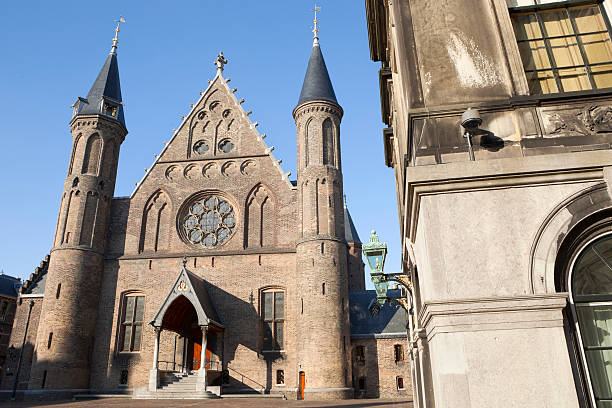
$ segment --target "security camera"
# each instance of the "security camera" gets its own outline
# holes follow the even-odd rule
[[[481,125],[482,121],[478,110],[470,107],[462,114],[461,125],[467,130],[472,130],[476,129]]]

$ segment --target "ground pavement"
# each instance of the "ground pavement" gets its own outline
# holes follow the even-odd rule
[[[82,401],[25,402],[10,402],[6,401],[0,402],[0,407],[15,408],[45,407],[52,408],[114,408],[127,407],[131,408],[182,407],[229,408],[308,408],[329,407],[352,408],[413,408],[412,402],[405,399],[394,400],[386,399],[369,399],[326,401],[287,401],[275,398],[232,398],[212,400],[136,400],[121,398],[109,398],[96,400]]]

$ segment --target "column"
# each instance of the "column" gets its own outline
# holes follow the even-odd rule
[[[206,391],[207,380],[206,359],[207,338],[208,326],[206,325],[201,326],[202,334],[202,346],[200,360],[200,367],[198,375],[197,388],[198,391]]]
[[[156,392],[159,385],[159,372],[158,367],[159,345],[160,339],[161,327],[154,327],[156,338],[155,336],[155,341],[153,361],[153,366],[150,372],[149,385],[149,391]]]

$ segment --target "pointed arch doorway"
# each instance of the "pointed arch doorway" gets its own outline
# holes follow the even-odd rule
[[[149,391],[156,391],[160,382],[160,370],[165,368],[160,366],[159,355],[160,337],[161,331],[171,331],[178,334],[182,340],[182,356],[178,364],[173,364],[171,371],[179,371],[197,376],[197,391],[206,391],[208,371],[213,371],[220,376],[222,367],[222,353],[217,361],[211,361],[212,349],[211,338],[216,343],[218,338],[222,338],[224,329],[207,291],[205,283],[201,278],[186,270],[184,259],[183,267],[169,293],[154,318],[150,323],[156,331],[156,337],[152,368],[149,381]]]

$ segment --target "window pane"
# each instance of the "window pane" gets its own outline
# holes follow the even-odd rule
[[[517,7],[519,7],[533,5],[535,4],[534,0],[506,0],[508,8]]]
[[[586,356],[590,375],[594,393],[597,399],[598,398],[612,399],[612,350],[586,350]]]
[[[589,6],[585,7],[575,7],[568,10],[574,20],[576,28],[579,33],[586,33],[596,31],[606,31],[607,29],[604,21],[598,6]]]
[[[264,322],[264,337],[263,341],[264,345],[263,346],[264,350],[271,350],[273,349],[272,344],[273,346],[272,339],[272,323],[268,322]]]
[[[124,331],[123,346],[122,351],[130,351],[130,347],[132,332],[132,326],[128,325],[124,327]]]
[[[576,310],[578,317],[583,343],[585,347],[603,346],[612,347],[612,306],[592,306],[577,304]]]
[[[577,42],[575,37],[565,37],[567,38],[550,39],[549,41],[555,66],[560,67],[584,65]]]
[[[597,401],[597,408],[612,408],[612,401]]]
[[[137,325],[135,326],[134,327],[134,341],[132,350],[135,351],[139,351],[141,342],[142,327],[141,325]]]
[[[528,72],[526,73],[528,84],[529,82],[530,93],[535,94],[550,93],[554,93],[558,92],[558,89],[552,71],[542,71],[538,72]]]
[[[530,41],[524,42],[518,44],[521,56],[525,70],[529,70],[550,68],[550,64],[546,50],[544,41]]]
[[[135,302],[136,300],[135,312],[135,316],[134,321],[138,322],[142,322],[143,320],[144,306],[144,297],[142,296],[138,296],[140,297],[136,297]]]
[[[612,48],[609,35],[606,33],[601,33],[599,34],[589,34],[580,36],[580,40],[583,46],[588,64],[593,64],[607,62],[612,62]]]
[[[531,13],[529,14],[519,14],[514,16],[514,29],[517,40],[524,40],[538,38],[542,38],[542,34],[538,23],[535,14]]]
[[[284,292],[275,292],[275,319],[283,319],[284,317]]]
[[[591,71],[591,75],[594,81],[597,88],[601,88],[612,87],[612,65],[610,64],[603,65],[590,67]]]
[[[263,297],[264,295],[264,300],[263,304],[264,308],[263,312],[263,316],[265,320],[272,320],[273,318],[273,292],[264,292]]]
[[[275,346],[274,348],[279,350],[283,348],[283,341],[284,333],[283,324],[282,322],[279,322],[275,323]]]
[[[556,36],[573,34],[573,30],[569,19],[566,10],[562,9],[563,10],[556,10],[543,12],[539,13],[541,19],[544,26],[545,34],[548,37]]]
[[[608,258],[612,245],[612,239],[606,237],[597,241],[585,250],[576,263],[573,274],[573,290],[575,295],[609,294],[612,293],[612,270],[601,258],[598,253],[610,264],[612,258]]]
[[[132,322],[133,320],[134,312],[134,308],[135,298],[133,297],[127,297],[126,299],[125,322]]]
[[[563,91],[567,92],[585,90],[591,89],[591,86],[587,76],[585,68],[581,67],[582,68],[574,68],[564,69],[558,70],[558,74],[562,85]]]

